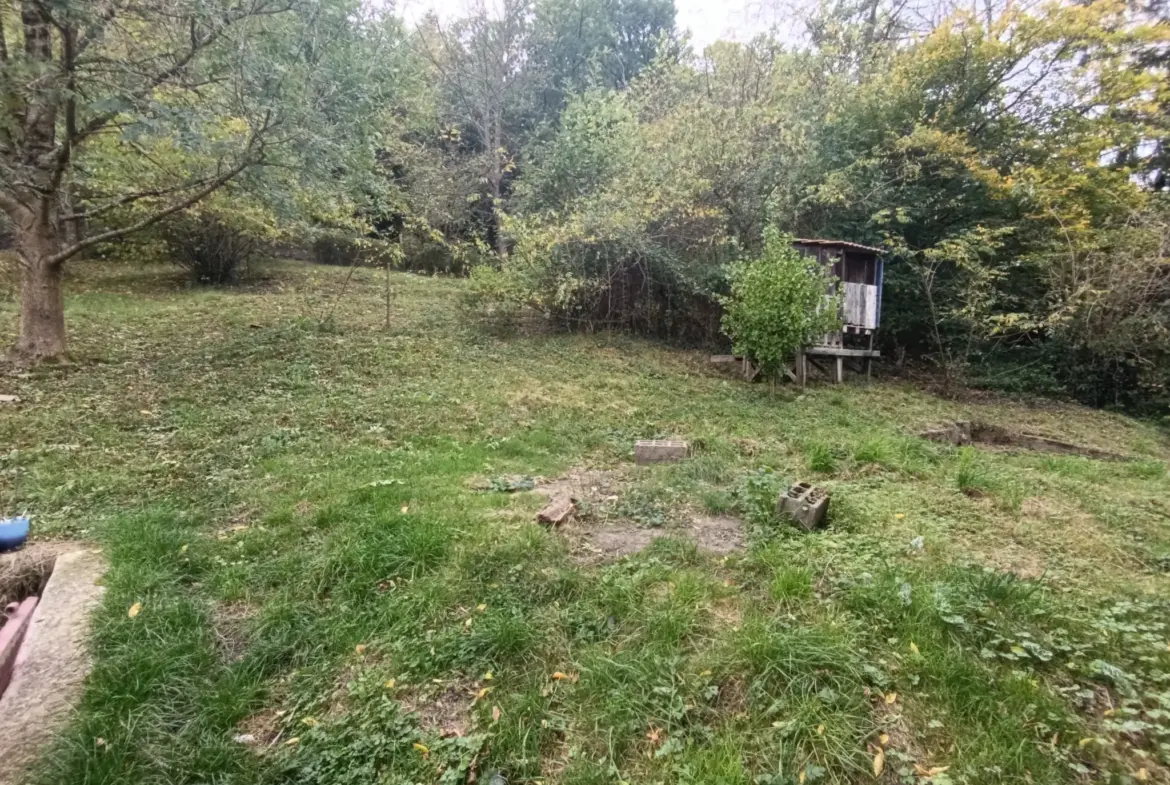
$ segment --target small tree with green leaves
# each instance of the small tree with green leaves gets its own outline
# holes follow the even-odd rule
[[[792,246],[792,237],[769,227],[765,232],[763,253],[758,258],[734,263],[727,267],[731,295],[720,298],[725,310],[722,322],[723,331],[732,339],[734,352],[752,359],[767,377],[775,377],[798,350],[829,332],[840,329],[839,297],[830,293],[832,278],[829,272],[815,260],[802,254]]]

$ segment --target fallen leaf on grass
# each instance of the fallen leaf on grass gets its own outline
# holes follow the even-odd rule
[[[915,772],[921,777],[925,777],[929,778],[934,777],[945,772],[949,769],[949,766],[932,767],[928,768],[918,764],[914,764]]]
[[[882,733],[879,738],[879,742],[883,747],[889,743],[889,735],[885,733]]]
[[[920,654],[919,649],[915,643],[911,640],[909,647],[912,653],[916,655]]]
[[[874,756],[872,765],[874,777],[880,777],[884,769],[885,761],[885,750],[879,747]]]
[[[430,751],[428,747],[421,743],[412,743],[412,747],[419,752],[425,757],[429,756]]]
[[[498,705],[493,706],[491,715],[493,722],[498,722],[502,713]]]
[[[134,618],[139,615],[143,607],[142,602],[136,602],[130,607],[128,611],[128,615],[130,618]]]
[[[568,674],[558,671],[552,674],[552,679],[558,681],[566,680],[575,683],[579,680],[579,674],[575,672],[569,673]]]
[[[885,704],[894,704],[897,700],[898,695],[895,691],[885,695]]]
[[[359,655],[363,655],[367,648],[366,644],[359,644],[355,646],[355,652]]]

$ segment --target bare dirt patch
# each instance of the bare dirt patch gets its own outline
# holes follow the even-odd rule
[[[1127,460],[1128,457],[1094,447],[1071,443],[1046,434],[1028,431],[1015,431],[999,425],[977,421],[952,421],[933,426],[919,433],[922,438],[958,446],[974,444],[1013,449],[1022,449],[1066,455],[1075,455],[1108,460]]]
[[[591,528],[587,525],[573,527],[565,532],[574,542],[574,558],[584,563],[611,562],[639,552],[645,548],[657,537],[666,536],[666,530],[640,528],[628,523],[620,523],[612,525]]]
[[[687,525],[656,528],[644,528],[627,521],[607,522],[591,518],[561,527],[560,531],[569,541],[575,559],[582,563],[607,563],[638,553],[650,545],[657,538],[670,537],[692,541],[703,551],[724,555],[744,550],[745,542],[743,526],[739,520],[725,516],[699,516]]]
[[[683,521],[660,527],[638,526],[632,521],[613,513],[629,481],[619,470],[574,469],[555,479],[538,478],[534,490],[552,502],[572,500],[578,513],[555,529],[569,542],[575,560],[585,564],[611,562],[640,552],[659,537],[672,537],[692,541],[702,550],[721,555],[742,551],[745,546],[745,534],[742,522],[730,516],[714,516],[691,513]]]
[[[742,625],[742,610],[738,601],[733,597],[728,597],[715,604],[712,609],[712,617],[717,627],[724,630],[738,631]]]
[[[217,603],[212,610],[212,627],[216,637],[216,647],[222,660],[226,662],[238,662],[242,660],[247,648],[247,624],[255,614],[255,609],[246,602],[234,602],[232,603]]]
[[[280,740],[283,733],[284,712],[273,709],[267,709],[241,720],[237,725],[238,732],[235,737],[236,742],[258,748],[270,747]]]
[[[461,737],[467,735],[474,723],[472,712],[477,693],[477,682],[463,680],[449,683],[434,690],[425,689],[420,692],[398,696],[405,712],[417,714],[421,728],[425,731],[436,732],[443,737]]]
[[[736,675],[729,677],[719,685],[715,701],[715,708],[722,714],[735,717],[747,717],[749,703],[747,686],[742,677]]]
[[[690,537],[694,539],[700,549],[719,554],[728,554],[744,550],[745,545],[745,533],[743,524],[739,519],[728,516],[709,516],[701,515],[693,518],[690,530]]]
[[[534,490],[552,500],[568,498],[576,502],[597,505],[607,501],[616,500],[619,495],[623,482],[618,472],[613,470],[574,469],[555,479],[538,478]]]

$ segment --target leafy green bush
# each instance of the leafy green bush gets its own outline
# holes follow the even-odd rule
[[[756,259],[734,263],[728,266],[731,294],[720,299],[725,308],[722,324],[724,332],[732,339],[734,352],[752,358],[768,376],[775,376],[798,350],[820,336],[840,328],[837,297],[830,295],[831,276],[819,263],[793,248],[791,238],[770,227],[766,232],[762,255]]]
[[[508,257],[499,261],[500,270],[525,296],[525,305],[567,329],[618,329],[705,344],[718,337],[718,309],[714,296],[721,284],[720,265],[731,258],[724,218],[708,205],[712,198],[710,181],[700,175],[703,155],[679,143],[686,130],[639,125],[638,118],[645,107],[644,97],[610,91],[591,91],[569,103],[555,138],[537,148],[515,190],[517,211],[505,217],[504,227],[513,245]]]
[[[486,264],[473,267],[469,277],[469,283],[463,296],[463,305],[470,314],[502,326],[512,325],[529,302],[529,292],[520,278]]]

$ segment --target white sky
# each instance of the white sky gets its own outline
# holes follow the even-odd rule
[[[779,18],[777,0],[675,0],[677,28],[690,31],[692,44],[696,52],[702,52],[703,48],[718,39],[747,41],[757,34],[768,30]],[[437,11],[441,19],[450,19],[465,13],[468,7],[468,0],[397,0],[396,6],[408,23],[415,23],[431,10]]]

